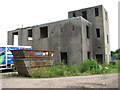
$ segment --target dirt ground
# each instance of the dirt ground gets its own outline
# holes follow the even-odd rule
[[[46,78],[38,79],[34,79],[19,77],[2,77],[2,88],[118,88],[118,74],[103,74],[101,75],[82,76],[77,76],[69,77],[53,78]]]

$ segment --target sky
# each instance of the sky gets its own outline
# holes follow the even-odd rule
[[[67,19],[68,17],[68,12],[71,11],[80,9],[90,7],[99,5],[103,5],[103,7],[107,10],[108,14],[109,22],[110,40],[110,46],[112,51],[116,51],[114,50],[118,49],[118,4],[119,0],[0,0],[0,33],[1,31],[0,38],[0,45],[7,45],[7,32],[13,30],[17,29],[18,28],[31,26],[38,25],[50,22],[58,21],[60,20]]]

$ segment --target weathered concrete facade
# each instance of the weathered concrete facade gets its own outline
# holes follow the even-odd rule
[[[109,36],[110,38],[109,33],[109,24],[107,12],[102,5],[97,6],[93,7],[92,7],[79,10],[75,10],[75,11],[68,12],[68,17],[70,18],[80,16],[82,16],[92,23],[92,33],[93,49],[93,55],[95,59],[97,59],[101,58],[103,62],[105,62],[109,63],[110,59],[111,61],[110,50],[110,43]],[[100,36],[97,36],[97,32],[98,28],[100,31]],[[85,12],[87,13],[84,13]]]
[[[69,19],[64,20],[51,23],[45,24],[29,27],[17,29],[13,31],[9,31],[8,34],[8,45],[13,45],[14,41],[14,35],[18,35],[18,45],[27,46],[32,46],[33,49],[52,50],[56,51],[55,52],[54,56],[55,58],[55,62],[58,62],[62,60],[63,58],[68,65],[71,60],[74,63],[72,64],[76,64],[80,65],[81,61],[91,57],[98,60],[100,62],[106,62],[108,63],[110,59],[110,49],[108,40],[107,40],[109,36],[108,19],[109,18],[106,19],[104,12],[106,12],[104,8],[100,5],[101,6],[98,6],[90,8],[74,11],[72,11],[68,13]],[[93,16],[96,7],[98,8],[99,14],[96,18],[94,14]],[[86,18],[86,16],[80,17],[82,16],[82,11],[86,11],[85,10],[87,11],[87,20],[83,18]],[[98,29],[97,36],[96,35],[96,28],[98,28]],[[86,12],[83,13],[85,15]]]
[[[81,17],[76,17],[78,18],[73,18],[61,21],[51,23],[47,24],[45,24],[27,28],[23,28],[18,30],[8,32],[8,44],[12,44],[11,42],[13,41],[11,36],[16,32],[18,32],[18,37],[19,43],[17,44],[22,45],[31,45],[33,49],[50,50],[54,50],[55,52],[54,56],[55,58],[55,62],[60,62],[61,58],[61,53],[66,53],[67,55],[67,62],[65,63],[69,64],[70,59],[74,64],[78,64],[79,65],[82,60],[87,59],[87,52],[91,52],[91,56],[93,57],[92,52],[93,51],[91,47],[92,47],[92,42],[91,26],[92,24]],[[44,38],[41,38],[40,29],[42,27],[48,27],[48,36]],[[32,35],[33,40],[28,41],[28,35],[27,31],[31,29],[32,28]],[[90,27],[89,28],[89,39],[87,39],[86,34],[86,26]]]

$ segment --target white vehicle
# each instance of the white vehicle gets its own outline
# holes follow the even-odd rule
[[[15,71],[15,67],[13,61],[12,62],[13,56],[10,50],[19,49],[31,49],[31,46],[16,46],[8,45],[6,46],[0,46],[0,70],[10,69],[14,69],[12,70]]]

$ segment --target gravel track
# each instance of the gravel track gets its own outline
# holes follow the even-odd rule
[[[2,88],[118,88],[118,75],[117,73],[115,74],[105,74],[99,75],[83,76],[77,76],[69,77],[53,78],[46,78],[38,79],[34,79],[19,77],[10,77],[2,78]]]

